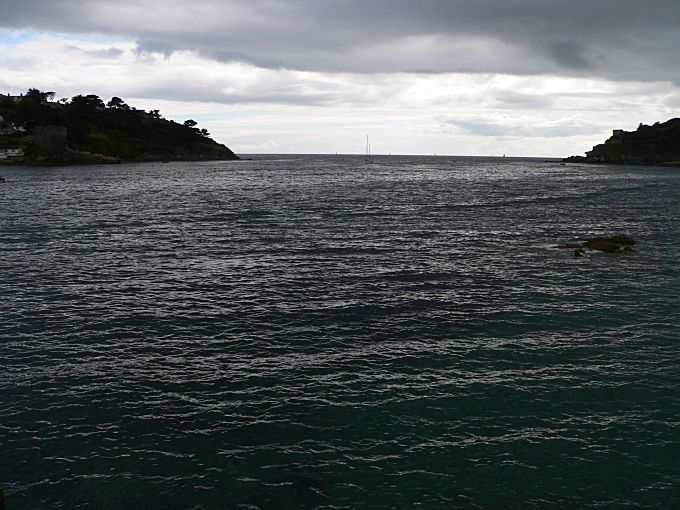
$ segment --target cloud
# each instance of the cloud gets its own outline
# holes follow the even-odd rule
[[[155,53],[164,55],[167,58],[177,49],[167,42],[156,40],[143,40],[136,42],[135,51],[138,55],[144,56]]]
[[[652,0],[643,5],[627,0],[597,2],[536,0],[371,0],[288,0],[174,1],[37,0],[21,2],[0,0],[0,92],[20,93],[31,87],[55,91],[59,98],[92,92],[106,99],[117,95],[136,108],[159,109],[166,117],[181,121],[194,117],[217,138],[239,151],[307,152],[361,152],[367,132],[377,152],[459,154],[567,155],[580,152],[603,140],[613,128],[634,129],[640,121],[648,124],[678,115],[680,68],[667,64],[674,61],[680,39],[676,4]]]
[[[495,98],[498,108],[507,109],[543,109],[548,108],[555,104],[555,98],[537,93],[531,93],[512,91],[499,91]]]
[[[90,50],[81,48],[77,46],[73,45],[69,45],[65,48],[74,51],[79,52],[92,57],[104,59],[110,59],[117,58],[123,55],[124,50],[116,47],[110,47]]]
[[[581,123],[565,122],[549,123],[541,122],[531,118],[513,119],[503,124],[480,119],[474,120],[447,120],[448,123],[474,134],[487,137],[540,138],[559,138],[597,134],[602,132],[602,126],[592,125]]]
[[[620,80],[680,80],[680,67],[667,65],[680,43],[680,3],[675,0],[569,0],[421,0],[417,2],[410,0],[258,0],[151,0],[141,3],[134,0],[36,0],[28,2],[1,0],[0,26],[15,28],[34,28],[68,33],[101,34],[135,40],[139,52],[158,52],[165,55],[186,49],[218,61],[241,61],[262,67],[312,71],[376,73],[393,72],[460,72],[594,76]]]
[[[571,39],[569,40],[555,41],[549,46],[548,53],[560,66],[567,69],[582,70],[591,70],[595,68],[595,63],[590,57],[586,48],[578,41]]]

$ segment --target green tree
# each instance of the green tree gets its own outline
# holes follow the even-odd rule
[[[130,108],[123,100],[118,97],[114,97],[105,105],[109,108],[121,110],[130,110]]]
[[[54,98],[54,92],[43,92],[35,88],[30,88],[22,97],[16,108],[14,122],[24,124],[30,129],[38,125],[46,125],[54,122],[55,118],[55,112],[48,104],[49,100]]]
[[[23,97],[21,101],[33,101],[42,104],[44,104],[54,99],[55,93],[51,91],[49,92],[43,92],[36,88],[30,88]]]
[[[78,95],[73,97],[69,103],[70,108],[81,113],[88,114],[94,114],[105,109],[105,104],[98,96],[91,94],[86,96]]]

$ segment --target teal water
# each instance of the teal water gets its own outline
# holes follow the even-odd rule
[[[680,171],[662,168],[565,166],[541,161],[462,158],[377,157],[374,165],[363,165],[360,157],[264,157],[253,161],[49,169],[1,168],[0,210],[0,484],[6,491],[7,509],[368,509],[372,508],[483,509],[680,508]],[[575,257],[553,246],[591,235],[630,233],[638,242],[636,254]]]

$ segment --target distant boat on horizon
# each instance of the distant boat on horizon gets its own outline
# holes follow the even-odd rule
[[[373,159],[371,155],[371,149],[368,135],[366,135],[366,145],[365,160],[365,164],[369,164],[373,163]]]

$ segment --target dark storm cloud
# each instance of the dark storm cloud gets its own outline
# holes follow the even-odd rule
[[[459,71],[600,76],[617,79],[670,80],[680,81],[680,73],[673,58],[680,46],[680,3],[676,0],[491,0],[213,0],[119,1],[95,0],[0,0],[0,26],[122,36],[138,40],[138,51],[165,53],[187,49],[221,61],[239,60],[265,67],[325,71],[382,72],[406,71],[435,72]]]
[[[595,68],[595,63],[587,54],[586,50],[579,41],[571,40],[557,41],[550,45],[548,53],[553,59],[557,63],[563,67],[568,69],[581,70],[587,70]]]

